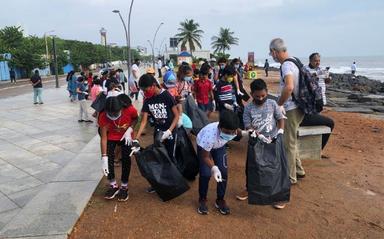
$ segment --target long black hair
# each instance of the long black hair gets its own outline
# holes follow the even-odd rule
[[[121,95],[109,97],[106,99],[105,108],[104,108],[106,112],[108,112],[113,113],[118,112],[124,108],[125,108],[129,107],[132,103],[130,98],[125,94],[121,94]]]

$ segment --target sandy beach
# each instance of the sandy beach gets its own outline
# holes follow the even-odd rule
[[[191,189],[181,196],[169,202],[161,202],[156,194],[149,194],[144,191],[149,183],[140,175],[134,159],[129,183],[130,199],[123,203],[115,201],[106,201],[103,196],[107,180],[103,178],[83,214],[79,220],[69,238],[188,238],[338,238],[383,238],[384,232],[384,121],[377,118],[375,114],[366,115],[357,113],[347,113],[335,112],[332,108],[328,108],[322,113],[335,120],[335,129],[323,153],[330,158],[319,161],[303,161],[307,176],[291,189],[291,201],[284,210],[277,210],[269,206],[256,206],[235,200],[235,195],[244,189],[245,180],[244,176],[247,141],[231,142],[229,152],[229,179],[226,198],[232,213],[228,216],[221,216],[213,206],[215,198],[216,184],[211,180],[208,198],[210,212],[206,217],[196,213],[198,194],[198,180],[191,183]],[[278,72],[271,72],[268,78],[262,77],[267,81],[270,92],[276,93],[278,88]],[[142,145],[150,145],[152,138],[151,134],[147,134]],[[249,85],[250,81],[246,79],[245,84]],[[259,70],[260,77],[265,75]],[[95,158],[95,164],[100,162]]]

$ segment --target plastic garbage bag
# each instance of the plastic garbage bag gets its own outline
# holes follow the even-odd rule
[[[159,196],[163,201],[167,201],[172,199],[180,195],[190,189],[186,181],[175,165],[170,159],[167,152],[165,146],[161,144],[162,145],[151,145],[136,154],[138,168],[142,176],[147,179],[147,180],[154,189]]]
[[[247,155],[248,173],[247,181],[248,189],[248,204],[269,205],[278,202],[288,202],[290,198],[290,184],[288,164],[284,148],[282,134],[279,134],[273,142],[269,144],[264,143],[259,140],[250,137]]]
[[[186,100],[184,104],[184,113],[191,119],[193,127],[191,132],[195,135],[197,135],[201,129],[211,122],[209,122],[209,121],[206,113],[199,109],[195,102],[194,98],[190,95],[186,98]]]
[[[187,133],[183,126],[177,129],[176,150],[175,154],[176,162],[177,167],[183,176],[188,180],[194,180],[199,171],[199,161],[196,152],[190,139],[187,134]]]

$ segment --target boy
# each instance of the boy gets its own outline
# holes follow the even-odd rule
[[[80,109],[79,112],[79,118],[78,122],[83,122],[92,123],[92,122],[88,117],[88,112],[86,100],[86,96],[88,95],[87,88],[86,90],[85,78],[82,76],[80,76],[77,81],[77,85],[76,92],[78,97]]]
[[[179,114],[175,100],[173,96],[166,90],[159,88],[156,80],[151,74],[145,74],[140,77],[139,82],[139,87],[144,93],[145,102],[144,100],[141,114],[142,119],[141,120],[140,127],[137,133],[136,140],[139,140],[145,128],[149,115],[154,121],[154,126],[155,130],[154,134],[154,138],[158,138],[155,136],[160,133],[160,140],[166,148],[169,156],[174,161],[175,153],[175,136],[176,132],[174,129],[176,128],[179,118]],[[147,191],[151,193],[155,191],[150,188]]]
[[[237,74],[235,68],[229,65],[224,68],[223,72],[223,76],[217,83],[215,88],[216,88],[218,99],[217,105],[218,105],[220,111],[225,110],[229,110],[234,111],[237,106],[236,99],[236,97],[234,93],[233,81],[235,80]]]
[[[250,86],[251,90],[251,94],[253,98],[252,102],[245,106],[243,118],[244,124],[246,130],[253,131],[251,137],[256,137],[264,143],[269,144],[276,135],[284,133],[284,117],[275,100],[267,99],[268,92],[266,83],[261,79],[257,79],[252,82]],[[245,200],[248,198],[248,194],[247,190],[246,190],[236,197],[239,200]],[[285,204],[274,204],[274,208],[284,208]],[[246,164],[246,177],[247,175],[247,166]]]
[[[207,125],[199,132],[196,139],[197,145],[197,151],[200,164],[199,191],[199,206],[197,210],[199,214],[204,215],[208,214],[207,200],[207,196],[209,181],[212,174],[217,183],[217,198],[215,204],[215,206],[221,214],[226,215],[231,212],[224,199],[227,182],[227,157],[225,144],[237,136],[238,132],[239,122],[237,115],[231,111],[225,110],[221,113],[219,122],[215,122]]]
[[[197,101],[198,107],[209,115],[213,110],[211,105],[214,105],[213,96],[213,85],[211,81],[210,81],[208,77],[210,70],[210,69],[209,65],[205,64],[204,63],[200,70],[200,77],[194,84],[193,89],[194,97]]]

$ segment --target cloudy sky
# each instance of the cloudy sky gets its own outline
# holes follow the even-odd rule
[[[218,34],[220,27],[229,27],[239,39],[239,45],[232,48],[230,52],[232,57],[240,56],[243,60],[249,51],[254,51],[257,59],[264,59],[268,54],[268,46],[271,39],[277,37],[281,37],[286,40],[290,54],[304,57],[317,50],[324,56],[359,56],[384,55],[384,29],[382,25],[384,17],[384,1],[380,0],[281,0],[195,0],[191,1],[177,0],[135,0],[131,20],[131,46],[141,45],[150,49],[147,40],[152,39],[157,26],[163,22],[156,39],[156,49],[164,41],[163,47],[176,32],[180,22],[190,17],[199,23],[204,33],[202,41],[204,49],[210,49],[211,36]],[[99,30],[102,26],[107,29],[108,42],[123,45],[125,41],[123,28],[120,20],[116,14],[112,13],[112,9],[119,9],[124,17],[128,16],[130,0],[14,0],[8,1],[2,0],[2,8],[0,16],[0,27],[15,25],[21,25],[27,34],[42,36],[46,32],[54,29],[56,35],[62,38],[88,41],[96,43],[100,42]]]

